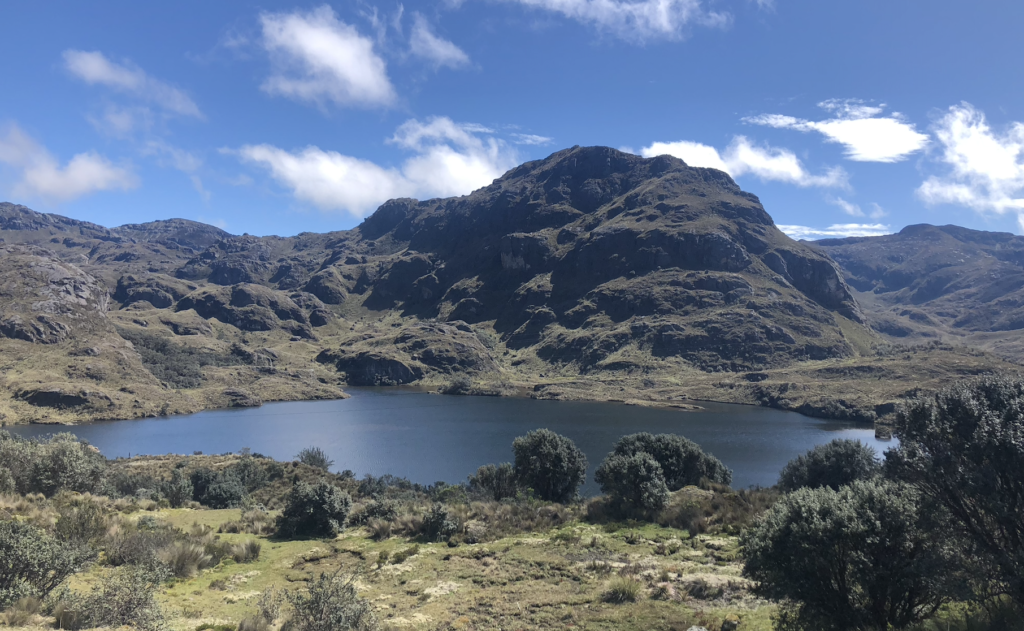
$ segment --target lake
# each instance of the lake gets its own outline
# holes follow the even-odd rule
[[[533,400],[521,398],[446,396],[401,388],[348,388],[351,398],[343,400],[270,403],[258,408],[206,411],[190,415],[92,423],[66,428],[100,449],[108,458],[142,454],[234,453],[245,447],[279,460],[290,460],[305,446],[319,446],[335,460],[334,471],[352,469],[357,475],[389,473],[422,483],[463,481],[482,464],[512,461],[511,441],[530,430],[545,427],[572,438],[588,457],[590,470],[584,494],[598,493],[592,473],[620,436],[641,431],[680,434],[696,442],[732,469],[734,488],[774,484],[784,463],[809,449],[836,438],[855,438],[873,447],[880,455],[897,441],[878,441],[870,425],[814,419],[795,413],[748,406],[701,402],[702,411],[650,408],[613,403]],[[51,425],[10,426],[6,430],[29,438],[59,431]]]

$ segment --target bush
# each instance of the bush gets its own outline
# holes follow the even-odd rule
[[[60,433],[43,440],[25,440],[0,429],[0,492],[41,493],[49,497],[62,491],[91,492],[98,490],[106,467],[106,459],[92,448],[69,433]]]
[[[6,625],[10,627],[20,627],[27,626],[33,616],[39,613],[43,602],[37,597],[33,596],[27,596],[20,599],[4,612],[1,618]]]
[[[278,517],[277,524],[279,534],[285,537],[334,537],[344,528],[352,504],[350,496],[325,480],[321,480],[313,485],[302,482],[296,483],[289,495],[287,505],[282,514]]]
[[[192,488],[192,499],[208,507],[218,509],[235,507],[239,506],[247,495],[247,489],[235,471],[229,467],[222,472],[217,472],[207,468],[199,468],[192,471],[189,478]]]
[[[226,469],[227,473],[238,479],[241,484],[245,489],[247,493],[252,493],[264,487],[269,481],[269,474],[267,469],[259,459],[250,455],[245,455],[237,462],[233,464]]]
[[[232,558],[237,563],[248,563],[258,561],[261,553],[262,543],[257,540],[250,540],[243,543],[232,546]]]
[[[163,616],[155,600],[155,590],[167,577],[166,570],[155,567],[129,566],[121,568],[86,595],[68,591],[59,594],[52,609],[58,628],[74,631],[87,628],[128,626],[146,631],[156,630],[163,626]]]
[[[1024,519],[1021,514],[1024,500],[1024,383],[1022,379],[990,378],[956,385],[930,398],[917,401],[898,411],[895,427],[901,445],[886,453],[886,474],[913,483],[926,495],[946,508],[957,526],[977,547],[987,567],[982,570],[983,576],[997,583],[996,591],[1006,591],[1020,607],[1024,607]]]
[[[609,454],[596,471],[595,479],[600,485],[603,492],[609,495],[619,504],[629,508],[650,511],[657,511],[663,508],[668,500],[669,492],[661,467],[654,457],[644,451],[629,455]]]
[[[314,446],[302,449],[297,455],[296,459],[304,464],[327,471],[334,463],[322,449]]]
[[[630,602],[635,602],[640,599],[643,592],[643,585],[636,579],[629,577],[617,577],[611,581],[608,589],[603,595],[603,599],[607,602],[619,604]]]
[[[297,593],[288,593],[288,599],[294,609],[293,616],[289,623],[290,628],[296,631],[375,631],[378,627],[371,605],[365,600],[359,597],[354,586],[355,576],[344,577],[338,573],[330,574],[322,573],[318,578],[310,581],[307,594]]]
[[[360,521],[363,523],[369,523],[376,520],[387,522],[391,522],[398,518],[398,502],[394,500],[386,498],[376,498],[367,504],[360,515]]]
[[[516,479],[515,471],[511,463],[502,463],[498,465],[490,464],[479,467],[475,475],[469,475],[468,482],[470,488],[479,492],[485,493],[495,501],[516,497],[521,489]]]
[[[586,480],[587,458],[571,439],[546,429],[539,429],[517,438],[513,441],[513,450],[515,458],[514,468],[516,477],[523,486],[533,489],[538,497],[545,500],[564,503],[577,499],[579,486]]]
[[[182,469],[175,469],[172,473],[171,479],[166,485],[164,493],[168,500],[172,508],[180,508],[193,499],[194,488],[190,478],[186,476]]]
[[[912,487],[884,481],[860,481],[836,491],[827,487],[802,489],[782,498],[744,533],[741,539],[745,556],[744,576],[757,581],[756,593],[768,598],[797,603],[789,622],[792,628],[820,631],[872,628],[903,628],[934,613],[954,593],[956,570],[941,524],[933,523],[934,511],[922,510],[920,496]]]
[[[697,485],[703,479],[722,484],[731,484],[732,472],[714,456],[706,453],[695,443],[681,436],[669,434],[638,433],[622,437],[616,444],[612,453],[616,455],[629,456],[643,452],[649,453],[660,466],[667,486],[670,491],[675,491],[687,485]]]
[[[435,541],[447,540],[459,530],[459,524],[457,518],[451,514],[443,504],[439,503],[434,503],[423,521],[423,533],[428,540]]]
[[[22,598],[31,596],[44,597],[68,577],[94,558],[95,554],[89,547],[72,543],[64,543],[45,531],[29,524],[13,521],[0,521],[0,611]]]
[[[870,479],[879,473],[881,466],[873,449],[856,440],[846,439],[837,439],[823,445],[818,445],[804,455],[799,456],[785,465],[780,474],[779,487],[784,492],[790,492],[804,487],[815,488],[826,486],[836,490],[857,480]]]
[[[213,567],[216,563],[212,555],[207,553],[206,547],[200,544],[192,542],[176,542],[159,551],[158,558],[168,568],[172,575],[178,578],[189,578],[197,574],[199,570]]]

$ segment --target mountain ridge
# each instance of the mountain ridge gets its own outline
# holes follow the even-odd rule
[[[643,158],[602,147],[574,147],[516,167],[491,184],[463,197],[427,200],[391,199],[352,230],[281,237],[236,236],[205,224],[178,219],[108,228],[0,203],[0,237],[5,259],[38,257],[38,266],[73,266],[110,292],[111,308],[82,317],[96,320],[93,336],[130,357],[115,361],[106,353],[73,355],[98,346],[70,335],[45,352],[62,360],[29,369],[44,340],[5,335],[4,321],[24,324],[36,316],[31,288],[8,281],[9,304],[0,311],[0,350],[20,353],[0,390],[0,412],[13,420],[58,421],[96,418],[100,413],[76,405],[32,406],[20,393],[43,389],[100,392],[112,402],[102,413],[114,418],[283,399],[343,396],[344,385],[414,383],[468,392],[524,393],[543,398],[635,399],[658,405],[702,398],[768,405],[836,418],[873,419],[919,387],[944,384],[959,375],[1009,369],[1012,365],[982,353],[935,343],[898,356],[888,350],[893,339],[867,325],[879,321],[874,303],[866,313],[850,284],[864,279],[841,268],[827,253],[858,245],[798,243],[780,232],[755,195],[743,191],[722,171],[690,167],[672,156]],[[122,392],[135,386],[122,367],[141,365],[150,377],[140,379],[154,389],[143,398]]]

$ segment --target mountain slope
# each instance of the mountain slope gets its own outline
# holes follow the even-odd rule
[[[286,237],[233,236],[213,227],[178,219],[109,229],[8,204],[0,205],[0,247],[4,248],[0,279],[16,307],[1,309],[0,357],[12,359],[0,391],[0,413],[14,421],[55,421],[136,416],[273,400],[340,396],[344,384],[454,384],[452,390],[496,393],[531,392],[534,397],[646,400],[663,403],[698,398],[770,405],[829,417],[869,419],[889,412],[899,399],[967,374],[1006,369],[1008,365],[985,354],[942,345],[894,353],[870,327],[842,272],[822,248],[794,241],[779,231],[756,197],[743,191],[723,172],[690,167],[670,156],[646,159],[602,147],[572,148],[516,168],[486,187],[460,198],[388,201],[354,230]],[[59,269],[84,283],[105,307],[86,310],[55,345],[25,326],[45,324],[32,296],[50,281],[21,282],[24,266]],[[43,388],[82,392],[111,403],[102,412],[73,398],[33,403],[17,393]],[[121,351],[91,355],[92,370],[68,359],[94,346],[91,330]],[[139,383],[151,389],[143,396],[127,396]]]
[[[988,349],[1012,360],[1024,359],[1024,237],[1009,234],[978,231],[955,226],[914,225],[905,228],[897,234],[879,237],[819,241],[815,244],[841,264],[847,282],[854,287],[874,329],[895,339],[943,339]]]

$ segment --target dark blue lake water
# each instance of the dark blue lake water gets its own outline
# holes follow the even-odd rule
[[[871,426],[814,419],[790,412],[729,404],[699,403],[707,409],[698,412],[628,406],[614,403],[545,401],[517,398],[445,396],[395,388],[349,388],[350,400],[271,403],[259,408],[207,411],[185,416],[83,424],[69,429],[110,457],[146,454],[234,453],[244,447],[280,460],[291,460],[300,449],[311,445],[322,448],[335,460],[334,470],[352,469],[357,475],[390,473],[422,483],[463,481],[482,464],[512,460],[511,440],[534,428],[547,428],[572,438],[588,457],[591,471],[584,493],[597,493],[591,474],[621,435],[642,431],[681,434],[694,441],[734,470],[733,487],[774,484],[782,466],[795,456],[835,438],[857,438],[881,453],[896,443],[876,440]],[[8,430],[26,437],[53,433],[53,426],[17,426]]]

